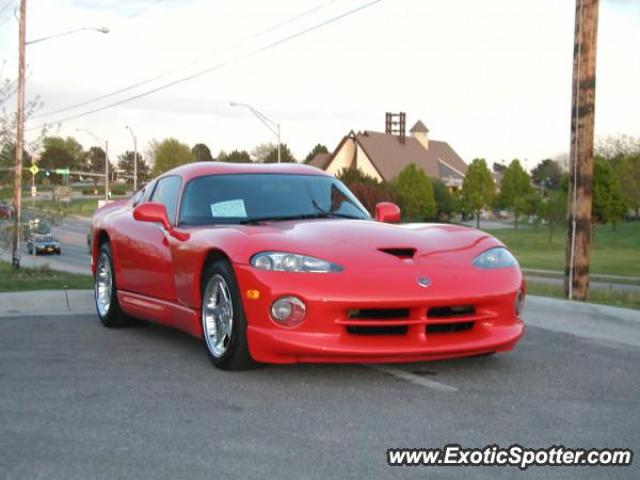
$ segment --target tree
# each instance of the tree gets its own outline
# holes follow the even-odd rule
[[[206,144],[202,143],[198,143],[192,147],[192,154],[195,162],[208,161],[212,161],[214,160],[212,156],[211,152],[209,148]]]
[[[438,221],[449,221],[450,217],[453,212],[454,202],[448,188],[441,179],[431,179],[436,205],[436,217]]]
[[[83,166],[84,154],[82,146],[75,138],[71,137],[64,138],[51,136],[43,138],[43,150],[38,165],[42,169],[49,170],[66,168],[74,170],[79,169]],[[53,174],[50,178],[54,181],[61,181],[62,176]]]
[[[532,170],[531,175],[533,181],[536,185],[546,188],[544,189],[555,190],[560,188],[563,175],[562,169],[559,163],[551,159],[544,159]]]
[[[157,142],[152,143],[154,163],[153,171],[153,175],[157,176],[171,169],[184,164],[190,163],[193,158],[190,147],[174,138],[168,138],[159,143]]]
[[[546,225],[549,231],[548,244],[551,245],[554,231],[557,227],[561,227],[566,222],[567,202],[567,193],[561,190],[550,191],[547,196],[541,199],[538,208],[538,216]]]
[[[515,226],[517,229],[519,216],[527,212],[527,202],[525,198],[533,193],[530,181],[530,177],[522,167],[517,159],[514,159],[505,170],[502,177],[501,184],[500,199],[499,203],[502,208],[508,208],[513,211],[515,219]]]
[[[134,151],[126,151],[118,157],[118,167],[123,170],[128,177],[133,177],[134,173]],[[141,185],[149,181],[150,177],[150,168],[139,152],[137,155],[137,169],[138,185]],[[127,183],[133,183],[133,178],[127,178]]]
[[[614,229],[618,221],[623,218],[627,208],[625,203],[621,185],[609,162],[600,157],[595,157],[594,162],[592,208],[592,222],[604,224],[611,222]]]
[[[327,147],[321,144],[317,144],[310,152],[306,157],[304,161],[305,164],[308,164],[317,154],[324,153],[329,153]]]
[[[640,137],[634,137],[622,134],[624,135],[607,136],[598,138],[595,147],[595,151],[596,155],[606,159],[611,159],[618,156],[622,156],[640,154]]]
[[[393,189],[402,210],[403,217],[413,219],[433,219],[436,214],[436,206],[433,189],[431,182],[422,169],[412,163],[405,167],[392,182]]]
[[[105,170],[105,163],[106,153],[100,146],[92,146],[83,155],[83,160],[81,170],[92,173],[104,174]],[[104,183],[104,180],[99,177],[90,177],[94,185],[94,189],[97,189],[98,183]]]
[[[15,110],[2,107],[0,110],[0,150],[4,151],[6,145],[15,145],[16,141],[15,134],[16,136],[17,119]],[[14,106],[15,102],[11,101],[17,90],[17,81],[2,77],[2,69],[0,69],[0,107],[6,104]],[[34,152],[39,149],[45,136],[47,131],[47,127],[43,127],[35,137],[29,135],[32,140],[28,142],[25,140],[24,151],[29,151]],[[25,105],[24,114],[25,121],[29,120],[43,105],[38,95],[32,100],[28,100]],[[14,159],[9,166],[13,167]],[[15,156],[15,147],[12,148]],[[6,158],[1,161],[6,161]]]
[[[640,153],[624,156],[616,169],[621,186],[625,201],[635,212],[636,219],[640,219]]]
[[[468,166],[462,186],[462,200],[467,208],[476,215],[476,227],[479,228],[480,213],[484,208],[488,208],[492,203],[495,190],[495,185],[491,174],[484,159],[477,158]]]
[[[224,158],[224,162],[241,163],[252,163],[251,157],[249,153],[244,150],[240,151],[234,150],[228,154]]]
[[[339,171],[336,177],[346,185],[350,190],[360,201],[371,215],[375,215],[375,208],[378,203],[386,201],[395,201],[394,195],[389,185],[384,182],[380,182],[376,179],[366,174],[357,168],[347,168]]]
[[[273,150],[277,148],[275,144],[268,142],[270,143],[263,143],[256,146],[251,153],[253,160],[258,163],[264,163],[266,159]]]
[[[291,152],[286,144],[281,144],[281,163],[295,163],[296,161]],[[278,162],[278,158],[277,147],[274,148],[267,156],[264,160],[264,163],[274,163]]]

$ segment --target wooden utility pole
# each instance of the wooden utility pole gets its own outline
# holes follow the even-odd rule
[[[14,225],[12,241],[12,265],[15,269],[19,268],[19,249],[21,218],[21,211],[22,165],[24,145],[24,130],[25,90],[25,61],[26,39],[26,0],[21,0],[20,5],[19,30],[19,63],[18,76],[16,128],[15,156],[14,175],[14,194],[13,205]]]
[[[592,186],[596,68],[596,52],[598,9],[598,0],[576,0],[575,31],[573,67],[573,80],[570,161],[568,201],[568,221],[565,269],[565,295],[570,299],[588,301],[589,289],[589,267],[591,244]]]

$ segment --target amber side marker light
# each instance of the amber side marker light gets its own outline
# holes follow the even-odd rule
[[[250,289],[246,291],[246,296],[247,298],[252,300],[256,300],[260,298],[260,294],[259,290],[251,289]]]

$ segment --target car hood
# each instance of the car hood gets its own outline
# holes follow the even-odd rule
[[[345,265],[350,263],[374,256],[377,265],[382,265],[386,262],[396,264],[399,258],[405,260],[410,258],[417,262],[427,259],[431,261],[444,256],[448,258],[474,255],[490,247],[502,244],[489,234],[475,229],[446,224],[388,224],[364,220],[324,219],[315,220],[271,222],[261,225],[224,227],[233,231],[235,237],[243,237],[244,242],[236,238],[233,261],[247,264],[253,254],[262,251],[283,251],[314,256]]]

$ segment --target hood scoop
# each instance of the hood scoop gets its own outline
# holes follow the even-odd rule
[[[387,254],[395,256],[401,259],[410,259],[414,258],[416,252],[416,248],[406,247],[391,247],[389,248],[378,248],[379,251]]]

